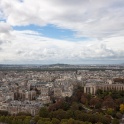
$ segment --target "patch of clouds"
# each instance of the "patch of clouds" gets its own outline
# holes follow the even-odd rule
[[[11,63],[13,62],[17,63],[21,62],[21,63],[25,64],[25,62],[34,63],[39,63],[64,62],[62,63],[71,62],[75,63],[79,62],[82,63],[87,60],[110,60],[117,61],[124,60],[124,49],[123,51],[124,44],[120,45],[123,41],[123,40],[118,41],[117,43],[118,45],[116,46],[115,46],[111,44],[120,38],[114,39],[113,40],[109,38],[104,41],[95,40],[91,42],[89,40],[88,42],[86,41],[71,42],[66,40],[59,40],[45,37],[38,35],[29,35],[30,33],[37,34],[37,32],[27,31],[13,31],[12,29],[11,34],[14,37],[9,37],[9,40],[12,42],[7,42],[3,44],[3,42],[1,42],[1,49],[2,49],[0,53],[0,62],[7,62]],[[7,41],[7,39],[4,40]]]
[[[48,0],[42,1],[44,0],[36,0],[38,1],[30,0],[25,0],[20,2],[20,0],[12,0],[11,2],[8,0],[1,0],[0,5],[5,16],[7,21],[10,25],[17,26],[25,25],[34,24],[41,26],[44,26],[48,24],[52,24],[57,26],[58,27],[66,29],[70,29],[77,32],[77,36],[80,37],[84,36],[85,37],[103,38],[107,37],[111,37],[115,36],[124,35],[124,8],[124,4],[123,0],[99,0],[71,0],[65,1],[67,0],[51,0],[53,1]]]
[[[6,23],[1,21],[0,24],[0,33],[3,33],[8,34],[11,29],[11,26],[10,25]]]
[[[40,63],[45,62],[43,63],[60,62],[66,62],[83,63],[83,61],[88,60],[94,61],[95,60],[104,61],[102,60],[117,61],[124,61],[124,16],[124,4],[123,0],[78,0],[51,0],[44,0],[46,1],[40,0],[35,1],[33,0],[11,0],[13,1],[7,0],[0,0],[0,16],[1,20],[6,20],[4,21],[0,21],[0,62],[12,63]],[[22,26],[29,25],[33,24],[43,26],[50,24],[55,26],[61,29],[70,29],[76,33],[75,36],[78,37],[88,37],[88,40],[73,42],[66,40],[62,40],[45,37],[35,31],[29,30],[25,30],[19,31],[12,29],[12,26]]]
[[[12,29],[10,25],[2,21],[0,23],[0,39],[1,43],[6,40],[7,40],[7,38],[11,36],[11,31]]]
[[[4,42],[0,40],[0,44],[1,46]]]

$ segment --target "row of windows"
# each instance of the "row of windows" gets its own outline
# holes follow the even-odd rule
[[[97,87],[97,89],[106,90],[124,90],[124,87],[120,86],[115,86],[117,87],[110,86],[112,87]]]

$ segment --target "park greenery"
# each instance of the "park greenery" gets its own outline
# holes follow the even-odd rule
[[[119,120],[122,118],[122,114],[124,114],[124,92],[122,91],[116,91],[110,90],[112,91],[106,91],[98,90],[96,95],[86,94],[83,92],[83,88],[81,87],[79,87],[75,89],[73,95],[70,97],[63,98],[59,99],[52,98],[54,102],[41,108],[38,115],[34,116],[34,117],[27,113],[20,113],[17,115],[9,115],[9,113],[4,111],[0,111],[0,122],[6,123],[9,124],[111,124],[119,124]]]

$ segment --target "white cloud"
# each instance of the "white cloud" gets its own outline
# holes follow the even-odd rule
[[[35,62],[33,63],[41,62],[45,62],[49,63],[54,62],[70,62],[75,61],[81,62],[84,60],[117,60],[119,61],[124,60],[124,10],[124,4],[123,0],[77,0],[32,0],[25,0],[21,3],[20,0],[0,0],[0,16],[1,20],[5,20],[5,22],[1,21],[0,24],[0,63],[7,62],[16,62],[14,63],[21,62]],[[28,25],[30,24],[35,24],[41,26],[47,25],[48,24],[52,24],[58,27],[66,29],[70,29],[76,32],[76,36],[83,37],[87,37],[93,39],[92,41],[84,41],[72,42],[65,40],[60,40],[44,37],[34,31],[29,30],[21,31],[17,31],[10,28],[13,26],[19,26]]]
[[[24,2],[20,2],[19,0],[11,0],[13,1],[7,0],[1,0],[0,8],[2,9],[6,18],[8,23],[11,25],[21,25],[36,24],[42,26],[48,24],[53,24],[59,27],[64,28],[70,29],[76,31],[78,36],[83,36],[99,38],[110,37],[122,35],[124,35],[124,6],[124,1],[122,0],[77,0],[47,0],[35,0],[37,1],[31,0],[24,0]]]
[[[122,44],[123,40],[119,40],[117,44],[116,42],[116,46],[112,44],[116,40],[124,38],[124,37],[115,39],[106,39],[106,41],[100,41],[96,40],[91,42],[89,41],[69,42],[71,41],[60,40],[48,38],[38,35],[37,36],[38,33],[37,32],[29,31],[11,31],[11,36],[5,39],[6,42],[8,38],[10,42],[7,42],[1,44],[0,57],[0,61],[3,62],[15,62],[15,63],[19,62],[24,63],[22,62],[36,63],[45,62],[49,63],[54,62],[71,62],[76,63],[76,61],[80,62],[80,63],[84,61],[82,60],[89,60],[87,59],[94,60],[92,59],[99,60],[124,60],[124,51],[123,49],[124,45]],[[35,35],[29,35],[31,34],[37,34]]]
[[[10,25],[6,23],[1,21],[0,24],[0,33],[6,33],[4,34],[9,33],[10,29],[11,31],[11,26]]]
[[[10,32],[12,29],[10,25],[6,23],[1,21],[0,24],[0,41],[5,41],[3,40],[7,39],[8,36],[10,36]]]

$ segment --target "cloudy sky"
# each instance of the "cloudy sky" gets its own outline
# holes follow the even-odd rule
[[[0,64],[48,64],[59,63],[82,64],[111,64],[124,63],[124,0],[0,0]]]

